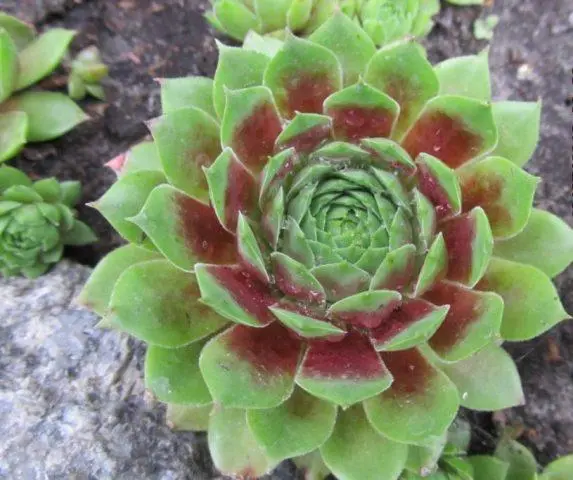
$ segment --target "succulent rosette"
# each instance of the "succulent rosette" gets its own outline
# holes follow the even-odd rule
[[[440,11],[440,0],[224,0],[213,0],[213,9],[206,14],[206,18],[215,29],[239,41],[243,41],[249,31],[283,37],[286,28],[300,36],[308,36],[329,19],[338,9],[361,26],[377,45],[382,45],[409,35],[418,37],[425,36],[431,29],[433,25],[432,17]]]
[[[417,473],[415,452],[441,440],[460,407],[492,411],[524,402],[517,368],[500,343],[534,338],[567,317],[551,279],[573,260],[573,236],[570,228],[555,216],[531,207],[538,180],[520,168],[532,154],[538,139],[540,103],[491,102],[487,54],[455,58],[432,67],[415,41],[398,42],[377,51],[371,38],[345,15],[338,13],[305,40],[290,35],[281,46],[252,35],[242,48],[222,46],[215,78],[182,78],[162,81],[163,115],[149,123],[153,138],[109,163],[118,173],[118,182],[94,205],[131,244],[114,251],[99,264],[80,298],[103,317],[102,324],[130,333],[148,344],[145,372],[147,387],[168,405],[168,418],[178,428],[206,430],[215,465],[223,472],[246,477],[261,476],[285,458],[296,458],[313,479],[331,470],[339,479],[396,479],[405,468]]]
[[[74,181],[59,182],[53,178],[44,179],[33,182],[26,174],[15,168],[4,166],[0,168],[0,274],[4,276],[23,275],[30,278],[34,278],[42,274],[61,259],[65,245],[84,245],[95,241],[96,237],[88,226],[75,218],[74,205],[78,202],[81,191],[81,183]]]

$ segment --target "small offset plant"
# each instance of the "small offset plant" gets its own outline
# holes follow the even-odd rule
[[[54,71],[62,61],[75,34],[75,31],[59,28],[51,29],[38,36],[32,26],[22,22],[16,18],[0,12],[0,163],[8,160],[17,155],[26,143],[52,140],[66,133],[82,122],[89,118],[68,96],[57,92],[49,92],[31,88]],[[93,62],[88,65],[80,57],[74,64],[71,80],[78,77],[84,78]],[[89,90],[92,94],[99,93],[98,85],[94,85],[95,90]]]
[[[23,275],[29,278],[35,278],[46,272],[50,266],[58,262],[62,256],[65,245],[84,245],[95,241],[96,237],[89,227],[75,218],[74,207],[80,198],[81,188],[80,183],[75,181],[58,182],[55,178],[42,179],[34,182],[20,170],[3,165],[0,169],[0,275],[5,276]]]
[[[126,332],[148,343],[145,371],[147,387],[168,406],[168,420],[179,429],[207,430],[210,450],[217,468],[227,474],[257,478],[290,457],[318,475],[331,472],[343,480],[396,480],[408,467],[409,455],[442,439],[460,406],[488,412],[524,403],[518,371],[500,343],[534,338],[568,317],[550,280],[573,261],[573,232],[561,219],[531,206],[539,180],[521,169],[533,153],[539,137],[540,103],[492,102],[487,54],[454,58],[432,67],[420,45],[409,39],[378,50],[369,35],[347,16],[337,12],[306,40],[289,35],[284,43],[251,34],[242,49],[221,45],[215,79],[193,77],[162,81],[163,116],[148,123],[154,139],[111,161],[119,180],[94,205],[129,243],[113,252],[97,266],[80,299],[104,318],[100,324]]]
[[[283,38],[287,29],[299,36],[308,36],[339,10],[361,26],[369,35],[376,45],[380,46],[408,36],[422,37],[428,34],[434,25],[432,18],[440,11],[440,0],[212,0],[213,8],[206,15],[207,20],[217,30],[238,41],[243,41],[249,31]],[[457,5],[482,5],[484,0],[448,0],[449,3]]]
[[[100,82],[108,75],[109,69],[103,62],[98,48],[94,46],[90,46],[80,51],[70,64],[70,73],[68,81],[68,95],[75,100],[80,100],[89,95],[100,100],[105,100],[105,92]]]

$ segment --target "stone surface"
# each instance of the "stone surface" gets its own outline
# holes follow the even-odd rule
[[[98,319],[92,314],[72,304],[89,273],[89,268],[64,261],[47,275],[35,281],[23,279],[0,279],[0,296],[2,303],[0,314],[0,446],[0,479],[42,480],[47,479],[201,480],[221,478],[213,469],[207,449],[205,435],[186,432],[172,432],[165,424],[163,407],[154,403],[144,392],[142,369],[144,346],[124,335],[95,328]],[[285,462],[268,480],[291,480],[297,477],[291,464]]]

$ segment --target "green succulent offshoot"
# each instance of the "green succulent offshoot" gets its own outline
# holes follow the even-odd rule
[[[51,29],[38,36],[33,27],[0,11],[0,163],[14,158],[27,142],[40,142],[54,139],[66,133],[80,123],[89,118],[70,98],[60,93],[28,89],[53,72],[63,59],[74,36],[75,31],[58,28]]]
[[[71,63],[70,68],[70,73],[68,81],[68,93],[71,98],[75,100],[80,100],[89,95],[100,100],[105,100],[105,92],[101,84],[102,80],[109,74],[109,68],[103,62],[99,49],[93,45],[80,51]]]
[[[89,227],[77,219],[73,208],[80,198],[81,188],[79,182],[71,181],[59,182],[52,177],[34,182],[20,170],[3,165],[0,169],[0,275],[5,276],[23,275],[29,278],[34,278],[46,272],[50,266],[56,263],[61,259],[65,245],[84,245],[96,241],[96,237]]]
[[[533,153],[539,137],[540,103],[491,102],[487,54],[455,58],[432,67],[418,43],[405,40],[377,50],[370,36],[347,16],[337,12],[306,40],[290,36],[284,42],[251,35],[242,49],[219,45],[220,57],[214,80],[197,77],[162,80],[163,116],[148,123],[154,137],[108,163],[118,174],[118,181],[94,205],[130,244],[113,252],[97,266],[80,299],[103,317],[102,324],[130,333],[149,344],[145,368],[146,384],[160,400],[168,403],[168,419],[178,429],[208,430],[209,447],[216,466],[227,475],[262,476],[285,458],[295,458],[318,477],[330,471],[342,480],[395,480],[407,469],[409,453],[442,439],[460,406],[487,411],[511,407],[525,401],[516,367],[500,343],[534,338],[568,317],[550,280],[573,261],[573,232],[561,219],[531,206],[539,180],[521,169]]]
[[[213,9],[205,15],[210,24],[217,30],[239,41],[243,41],[250,31],[284,38],[285,28],[300,36],[309,36],[336,12],[341,11],[363,28],[377,45],[382,45],[407,36],[423,37],[430,31],[433,25],[432,17],[440,11],[440,0],[278,0],[213,0]]]

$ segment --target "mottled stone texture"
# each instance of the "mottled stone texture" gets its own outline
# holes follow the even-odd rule
[[[155,478],[214,478],[202,436],[170,433],[163,423],[163,410],[144,403],[141,376],[142,348],[115,334],[93,330],[95,318],[82,311],[66,308],[75,288],[85,279],[86,271],[66,264],[35,284],[22,280],[4,282],[0,288],[0,368],[0,476],[31,478]],[[153,78],[195,74],[213,75],[216,59],[214,38],[202,19],[207,0],[0,0],[0,6],[44,27],[65,25],[82,31],[73,46],[76,50],[90,43],[97,43],[112,71],[107,86],[109,102],[105,106],[88,100],[84,105],[94,118],[58,141],[27,148],[14,163],[35,176],[56,175],[62,179],[80,179],[85,185],[84,201],[96,200],[109,186],[115,177],[101,165],[147,134],[143,122],[159,113],[159,89]],[[573,18],[570,0],[497,0],[487,9],[445,6],[426,44],[432,61],[481,51],[487,44],[472,37],[472,25],[477,16],[495,13],[502,17],[491,46],[492,83],[495,99],[531,100],[544,99],[541,145],[526,169],[543,178],[536,200],[537,204],[562,216],[571,224],[571,60],[573,53]],[[528,405],[495,416],[496,422],[524,426],[522,438],[543,464],[573,450],[573,321],[532,342],[507,346],[517,360],[524,384]],[[95,246],[67,251],[68,255],[90,265],[120,241],[98,213],[82,207],[81,215],[94,226],[102,241]],[[491,447],[495,434],[490,415],[472,415],[477,435],[476,449]],[[566,309],[573,313],[573,273],[571,269],[557,280]],[[294,478],[294,473],[285,466],[283,478]]]

